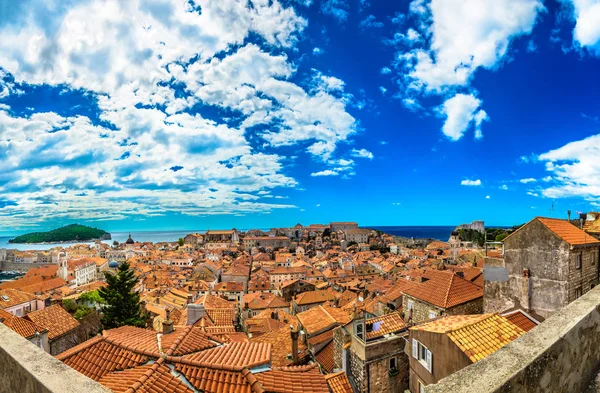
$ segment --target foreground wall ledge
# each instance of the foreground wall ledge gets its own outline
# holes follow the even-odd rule
[[[64,364],[2,324],[0,324],[0,393],[78,393],[82,392],[91,393],[106,393],[111,391]]]
[[[471,393],[475,392],[488,393],[535,393],[556,393],[561,392],[576,393],[585,391],[598,372],[600,364],[600,287],[596,287],[575,301],[556,312],[537,327],[488,357],[457,372],[441,380],[438,384],[430,385],[425,388],[426,393]]]

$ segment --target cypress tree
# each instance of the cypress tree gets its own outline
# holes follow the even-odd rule
[[[102,324],[105,329],[110,329],[126,325],[142,327],[146,327],[146,322],[144,318],[140,304],[140,297],[138,293],[133,290],[138,281],[128,263],[126,262],[120,265],[116,274],[106,272],[105,275],[108,286],[99,289],[99,294],[104,300],[106,304],[103,310]]]

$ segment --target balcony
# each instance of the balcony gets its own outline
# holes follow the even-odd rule
[[[80,392],[93,393],[106,393],[110,390],[70,368],[41,349],[0,323],[0,373],[0,393],[11,393],[15,392],[26,393],[76,393]]]

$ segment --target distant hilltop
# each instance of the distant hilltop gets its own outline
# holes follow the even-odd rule
[[[76,224],[72,224],[60,228],[45,232],[36,232],[22,235],[8,241],[10,243],[26,243],[30,244],[35,243],[49,243],[72,242],[84,241],[105,240],[111,240],[111,234],[103,230],[82,225]]]

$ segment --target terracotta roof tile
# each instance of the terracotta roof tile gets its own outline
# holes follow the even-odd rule
[[[317,291],[309,291],[298,294],[295,298],[295,302],[299,305],[305,305],[317,303],[322,303],[335,300],[335,296],[329,292],[325,291],[315,290]]]
[[[182,364],[175,364],[175,370],[182,373],[189,382],[198,390],[207,393],[252,393],[252,388],[247,378],[242,372],[204,367]]]
[[[350,322],[350,318],[347,312],[342,309],[325,306],[320,305],[298,314],[297,316],[300,322],[309,335],[319,334],[338,325],[344,325]]]
[[[48,338],[52,340],[63,335],[64,334],[80,327],[80,323],[59,305],[54,305],[44,309],[32,312],[26,315],[26,318],[30,320],[39,326],[48,329]]]
[[[33,336],[38,332],[41,332],[43,329],[39,327],[34,323],[29,320],[16,316],[10,313],[0,309],[0,321],[6,326],[20,335],[25,338],[29,338]]]
[[[538,217],[537,219],[549,229],[566,242],[572,245],[581,245],[595,243],[600,243],[600,241],[589,235],[584,231],[578,228],[566,220]]]
[[[410,329],[446,334],[469,358],[473,363],[491,354],[525,333],[524,330],[510,322],[504,317],[497,314],[484,314],[480,315],[466,315],[448,316]]]
[[[107,340],[132,350],[140,351],[148,351],[158,353],[159,351],[157,333],[151,330],[130,326],[124,326],[117,328],[103,331],[103,335]]]
[[[124,393],[136,386],[135,393],[160,393],[164,392],[175,393],[193,393],[193,390],[189,389],[183,381],[171,374],[171,369],[164,365],[157,363],[153,365],[150,364],[129,369],[122,371],[112,372],[102,377],[99,382],[116,393]]]
[[[180,330],[161,336],[161,348],[163,352],[167,352],[170,348],[172,351],[169,355],[176,356],[181,356],[216,347],[217,345],[215,342],[211,341],[209,335],[200,329],[190,326],[189,327],[180,331]]]
[[[287,366],[293,364],[291,353],[292,355],[292,342],[289,327],[286,326],[278,330],[255,337],[250,338],[251,342],[266,343],[272,345],[271,352],[271,362],[272,366]],[[299,357],[301,359],[307,355],[307,348],[301,339],[298,343]]]
[[[255,374],[258,381],[266,391],[276,393],[329,393],[329,389],[326,381],[323,375],[308,370],[310,377],[308,377],[306,372],[273,370]]]
[[[56,357],[72,368],[88,377],[97,381],[106,374],[118,370],[122,370],[145,364],[150,359],[146,356],[138,354],[114,344],[105,341],[105,337],[98,336],[66,351]]]
[[[326,375],[325,379],[328,384],[330,388],[332,393],[353,393],[353,389],[347,376],[345,372],[342,371],[337,373]]]
[[[332,372],[335,366],[334,359],[334,344],[332,340],[331,342],[324,347],[315,357],[317,361],[328,373]]]
[[[445,309],[449,308],[483,297],[483,288],[476,285],[450,271],[436,271],[430,270],[423,274],[430,279],[415,287],[406,289],[404,293],[410,296]]]
[[[367,339],[371,339],[381,337],[386,334],[395,333],[406,329],[406,325],[402,317],[398,311],[379,317],[368,319],[364,323],[368,325],[372,323],[373,327],[379,326],[377,330],[371,330],[370,332],[367,327],[367,331],[366,335]]]
[[[35,300],[36,296],[30,293],[28,293],[15,289],[0,289],[0,309],[5,309],[17,305],[29,302]]]
[[[538,325],[538,323],[519,310],[503,315],[506,319],[526,332],[530,331],[532,329]]]
[[[224,346],[210,349],[190,355],[187,355],[182,358],[198,362],[209,363],[215,365],[227,365],[233,367],[246,367],[251,368],[270,363],[271,357],[271,344],[260,342],[252,342],[248,343],[242,342],[235,342]]]

